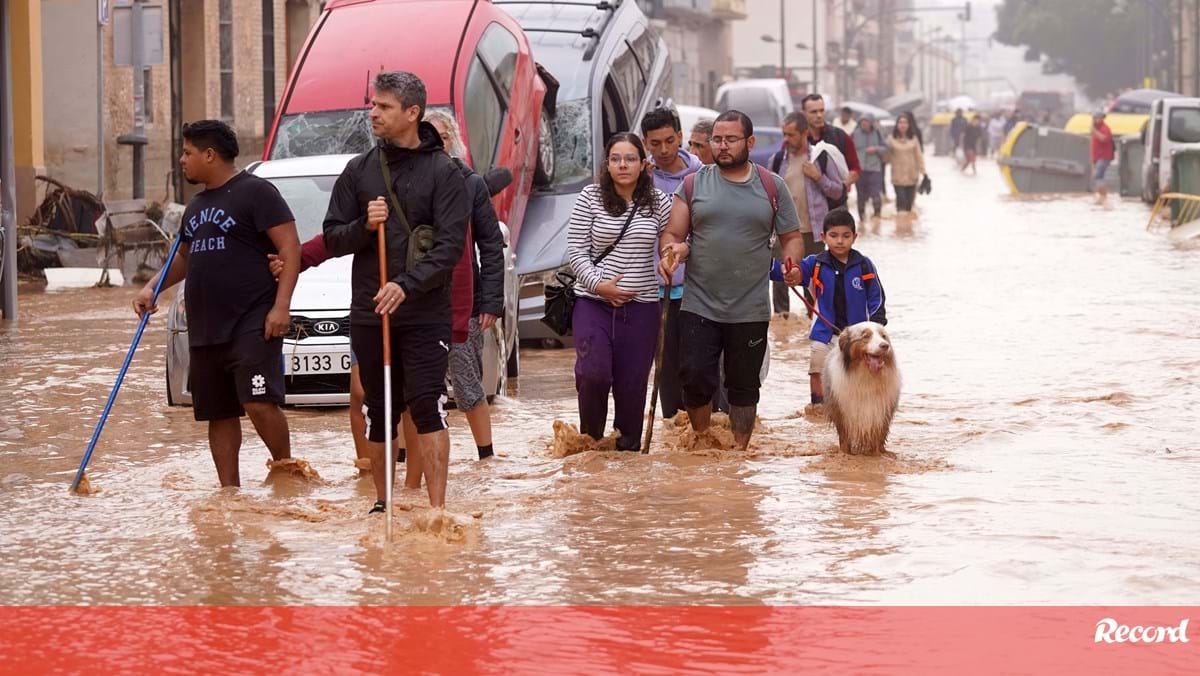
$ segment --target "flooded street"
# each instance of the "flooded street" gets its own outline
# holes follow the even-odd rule
[[[1196,440],[1200,360],[1194,328],[1200,324],[1200,247],[1171,246],[1162,234],[1143,231],[1149,210],[1138,201],[1095,206],[1087,195],[1029,201],[1008,198],[994,164],[981,160],[979,177],[961,177],[946,158],[929,158],[935,193],[918,199],[921,218],[911,229],[897,228],[890,203],[878,228],[855,245],[874,260],[887,291],[889,325],[905,385],[889,447],[898,461],[837,457],[834,430],[796,415],[808,401],[806,322],[778,321],[771,327],[771,369],[760,408],[761,428],[748,454],[678,448],[679,432],[660,426],[651,455],[587,452],[562,459],[550,457],[553,419],[576,423],[571,351],[522,351],[520,391],[494,408],[497,460],[479,463],[463,416],[453,413],[449,507],[467,522],[464,541],[450,542],[417,529],[424,495],[398,491],[398,537],[386,547],[382,519],[365,517],[374,496],[368,480],[358,478],[345,409],[288,409],[294,456],[310,461],[324,480],[265,482],[267,452],[246,422],[241,491],[218,491],[204,430],[188,408],[167,408],[164,387],[165,317],[152,319],[88,471],[100,493],[85,498],[66,493],[136,326],[129,288],[51,293],[23,290],[20,327],[0,327],[0,603],[7,604],[1155,604],[1200,603],[1200,506],[1191,499],[1200,483],[1200,452]]]

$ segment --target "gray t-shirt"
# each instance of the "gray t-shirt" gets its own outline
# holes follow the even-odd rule
[[[778,213],[774,217],[771,204],[757,171],[753,171],[748,182],[738,183],[722,178],[718,166],[708,165],[696,174],[691,206],[692,242],[686,270],[684,298],[681,309],[720,323],[769,322],[771,315],[768,286],[772,255],[769,243],[773,232],[784,234],[799,230],[801,226],[791,195],[782,178],[772,175],[778,190]],[[674,193],[686,201],[683,184]]]

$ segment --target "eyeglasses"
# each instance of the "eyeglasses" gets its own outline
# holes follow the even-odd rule
[[[608,163],[615,165],[634,165],[641,162],[641,158],[637,155],[611,155],[608,159]]]
[[[709,142],[714,146],[731,146],[745,139],[745,136],[738,137],[736,136],[728,136],[724,137],[718,136],[712,136]]]

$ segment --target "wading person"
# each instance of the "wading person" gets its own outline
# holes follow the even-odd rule
[[[793,276],[792,285],[812,285],[817,291],[817,310],[824,319],[814,318],[810,333],[810,396],[813,409],[819,412],[824,401],[821,374],[836,334],[846,327],[864,321],[871,321],[886,325],[885,296],[874,264],[852,246],[857,238],[855,219],[846,209],[835,209],[827,214],[823,222],[824,240],[829,250],[817,255],[806,257],[798,267],[798,279]],[[782,278],[777,267],[772,275]]]
[[[838,119],[833,122],[833,126],[839,129],[848,135],[852,135],[858,127],[858,123],[853,119],[853,110],[847,106],[843,106],[839,112]]]
[[[712,141],[716,163],[688,178],[675,194],[668,226],[661,239],[660,277],[669,280],[678,265],[686,261],[685,292],[680,315],[682,377],[685,403],[692,427],[697,433],[706,431],[710,423],[712,399],[717,387],[716,368],[722,356],[730,406],[731,427],[739,447],[746,448],[752,435],[760,389],[760,369],[765,355],[768,325],[771,315],[768,285],[772,254],[770,244],[773,235],[778,235],[784,256],[796,260],[803,256],[803,242],[794,203],[783,179],[750,162],[749,155],[754,143],[752,120],[743,113],[731,109],[716,119]]]
[[[580,432],[598,440],[604,436],[610,390],[614,404],[613,427],[620,431],[617,450],[637,450],[640,446],[647,385],[659,338],[659,280],[655,275],[654,252],[671,206],[669,198],[656,188],[647,168],[646,151],[635,133],[615,133],[605,146],[605,163],[595,184],[584,187],[572,210],[566,252],[575,275],[576,310],[571,320],[575,341],[575,386],[580,407]]]
[[[1093,164],[1093,186],[1096,193],[1098,203],[1103,204],[1107,198],[1107,187],[1105,183],[1105,176],[1108,169],[1115,156],[1115,146],[1112,132],[1105,122],[1105,114],[1097,111],[1093,116],[1093,124],[1091,132],[1091,160]]]
[[[494,455],[490,412],[482,382],[483,333],[496,325],[497,318],[504,314],[504,240],[486,181],[462,161],[464,146],[457,122],[448,114],[438,111],[428,115],[428,120],[438,132],[448,153],[455,161],[463,175],[471,208],[471,220],[468,228],[462,257],[455,267],[452,280],[452,343],[449,358],[449,376],[454,390],[456,407],[465,414],[476,445],[479,460],[488,458]],[[419,489],[421,476],[420,455],[414,455],[408,460],[406,487]],[[405,412],[405,438],[415,435],[410,412]]]
[[[288,423],[280,407],[285,398],[281,342],[290,325],[290,303],[300,267],[300,246],[293,215],[275,187],[266,180],[238,170],[233,163],[239,152],[237,137],[225,122],[205,120],[183,126],[181,167],[188,182],[206,186],[188,204],[181,223],[181,245],[162,285],[163,290],[186,278],[190,380],[195,420],[207,421],[210,448],[221,486],[240,486],[238,459],[242,440],[241,415],[247,415],[275,461],[291,458]],[[157,276],[149,281],[132,303],[137,315],[157,310],[152,301]],[[267,256],[277,253],[290,260],[276,281],[269,270]]]
[[[922,147],[911,113],[907,112],[900,116],[891,136],[888,140],[892,170],[892,180],[896,195],[896,208],[898,213],[907,213],[912,211],[919,182],[925,172],[925,167]]]
[[[868,114],[860,118],[858,127],[854,132],[852,137],[862,171],[860,178],[856,184],[857,196],[857,208],[860,222],[865,219],[867,204],[871,204],[873,217],[878,218],[881,213],[884,172],[883,158],[887,148],[884,137],[876,126],[874,117]]]
[[[783,128],[784,145],[771,160],[773,171],[783,177],[791,195],[802,226],[803,256],[816,255],[824,250],[821,227],[824,217],[829,211],[829,201],[839,199],[846,189],[836,163],[823,154],[815,159],[811,158],[811,149],[808,132],[808,121],[804,113],[794,112],[785,116]],[[772,286],[776,311],[782,305],[785,309],[789,292],[786,285],[777,281]],[[803,292],[811,302],[811,293],[805,288]]]
[[[446,378],[451,341],[450,277],[462,255],[470,205],[461,170],[445,152],[438,130],[422,120],[426,103],[425,85],[415,74],[386,70],[376,75],[370,113],[372,130],[380,143],[351,160],[334,185],[323,229],[325,244],[331,256],[352,255],[351,344],[359,363],[365,398],[367,437],[378,500],[370,512],[386,512],[386,484],[382,321],[389,321],[392,359],[391,395],[394,425],[406,410],[410,410],[418,436],[409,442],[408,455],[421,454],[431,507],[444,507],[450,441],[445,418]],[[386,228],[388,278],[380,285],[377,228]]]
[[[708,118],[700,120],[691,128],[688,147],[692,154],[700,160],[702,164],[709,165],[714,163],[710,143],[710,139],[712,134],[713,120]]]
[[[837,200],[830,200],[830,208],[846,205],[849,190],[859,179],[862,170],[853,140],[850,136],[840,129],[826,124],[824,98],[819,94],[810,94],[802,99],[802,111],[808,119],[810,144],[816,144],[823,141],[836,147],[844,157],[848,171],[842,180],[847,189]]]
[[[656,245],[670,211],[669,197],[655,188],[648,170],[645,150],[638,136],[630,133],[616,133],[605,146],[605,162],[597,182],[584,188],[573,209],[568,229],[568,258],[576,279],[575,290],[577,297],[572,320],[576,354],[575,374],[581,432],[599,440],[604,436],[610,390],[614,401],[614,428],[620,431],[617,450],[637,451],[640,447],[648,380],[657,347],[660,318],[659,286],[655,265]]]
[[[700,160],[679,147],[682,133],[677,115],[669,109],[659,108],[646,113],[641,123],[643,143],[650,155],[651,171],[654,187],[667,196],[672,195],[686,176],[694,173],[704,166]],[[666,419],[672,418],[683,408],[681,383],[679,377],[679,344],[678,315],[684,293],[684,267],[680,266],[668,284],[660,285],[659,298],[670,304],[665,329],[659,391],[661,414]],[[719,387],[715,405],[720,411],[725,404]],[[654,247],[654,266],[658,264],[657,247]]]
[[[963,159],[960,169],[965,173],[969,168],[972,176],[977,175],[976,163],[980,142],[983,136],[983,129],[979,116],[975,116],[966,126],[961,136],[962,140]]]

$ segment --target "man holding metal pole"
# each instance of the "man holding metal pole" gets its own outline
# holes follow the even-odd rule
[[[183,126],[184,151],[180,161],[186,180],[206,187],[189,202],[181,224],[181,247],[160,273],[148,282],[132,303],[138,316],[155,312],[159,277],[164,275],[162,290],[186,278],[186,299],[191,381],[195,420],[208,422],[210,448],[222,487],[240,485],[238,461],[242,437],[240,416],[247,414],[275,461],[291,458],[288,423],[280,407],[284,400],[282,341],[290,325],[290,304],[300,268],[300,245],[292,211],[270,182],[237,169],[234,163],[239,151],[236,135],[228,125],[218,120],[203,120]],[[266,262],[270,253],[289,261],[276,282]]]
[[[378,146],[350,160],[334,187],[323,228],[326,247],[332,256],[354,254],[352,273],[351,340],[363,380],[368,447],[378,499],[370,513],[388,512],[393,460],[385,457],[385,441],[394,434],[402,412],[409,409],[419,434],[407,453],[419,453],[432,507],[444,507],[450,444],[444,406],[447,400],[445,382],[452,336],[450,287],[453,270],[463,253],[470,206],[462,173],[445,152],[438,130],[423,119],[426,102],[426,86],[416,75],[401,71],[383,71],[375,77],[370,117]],[[395,370],[390,375],[390,388],[385,388],[384,320],[388,322],[388,341]],[[386,278],[380,274],[381,261],[386,263]],[[387,236],[377,237],[381,225]]]

